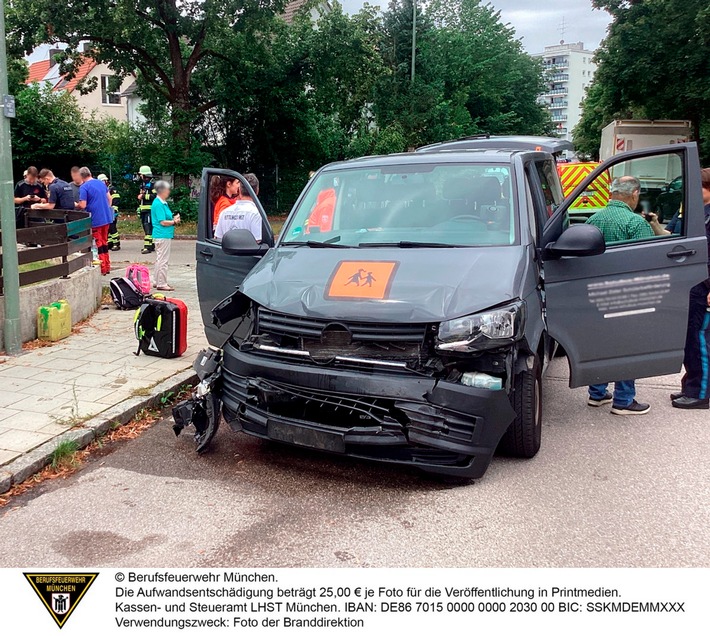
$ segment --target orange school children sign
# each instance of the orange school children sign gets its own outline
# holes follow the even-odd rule
[[[327,286],[325,295],[326,299],[365,299],[382,300],[388,298],[391,286],[399,263],[395,261],[340,261],[333,272]]]

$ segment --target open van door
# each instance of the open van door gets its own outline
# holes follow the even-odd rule
[[[211,311],[219,302],[234,292],[258,261],[260,257],[227,255],[223,252],[220,241],[213,239],[213,206],[210,196],[210,181],[213,176],[226,176],[237,179],[251,195],[262,217],[262,242],[274,246],[274,235],[263,207],[258,198],[242,175],[230,170],[206,168],[202,171],[198,224],[198,238],[196,247],[197,277],[197,286],[201,312],[207,338],[210,344],[221,348],[236,326],[235,321],[226,324],[220,329],[213,325]]]
[[[568,355],[571,387],[605,382],[671,374],[679,371],[682,363],[690,289],[707,278],[707,249],[698,152],[696,144],[679,144],[621,154],[603,163],[579,185],[549,220],[544,228],[542,245],[545,303],[549,334],[563,346]],[[657,166],[666,164],[665,158],[682,177],[683,189],[682,206],[677,212],[682,219],[677,233],[618,242],[604,246],[600,232],[591,225],[570,225],[568,212],[587,191],[597,187],[597,181],[628,175],[637,177],[643,186],[658,179]],[[656,203],[652,201],[647,205],[653,213]]]

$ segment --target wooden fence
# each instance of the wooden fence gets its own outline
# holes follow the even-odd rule
[[[24,215],[24,223],[25,227],[16,231],[18,245],[25,245],[27,249],[21,249],[18,253],[20,269],[20,287],[56,278],[65,278],[91,263],[91,247],[92,243],[90,214],[82,211],[46,210],[25,210]],[[30,269],[21,266],[39,262],[40,266]],[[0,275],[0,296],[4,292],[3,279]]]

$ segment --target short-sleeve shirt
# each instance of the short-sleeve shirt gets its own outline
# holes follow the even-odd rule
[[[624,202],[617,200],[611,200],[605,209],[601,210],[588,219],[587,223],[598,227],[601,231],[607,244],[619,242],[642,240],[655,237],[655,235],[650,225],[641,215],[637,214]]]
[[[46,198],[46,192],[43,186],[38,182],[31,184],[24,180],[16,184],[14,195],[17,198],[23,198],[29,195],[34,195],[40,198]],[[27,205],[30,205],[32,202],[28,200]]]
[[[170,239],[174,238],[175,227],[173,225],[167,226],[161,225],[160,221],[168,221],[173,219],[173,214],[167,202],[163,201],[160,197],[156,197],[151,204],[151,220],[153,228],[152,233],[153,239]]]
[[[258,242],[262,240],[262,217],[257,207],[252,201],[246,200],[238,200],[232,205],[226,208],[220,215],[214,235],[216,239],[221,240],[224,235],[230,230],[235,229],[245,229],[250,231]]]
[[[216,227],[220,216],[223,211],[227,208],[231,206],[236,202],[236,198],[232,198],[222,195],[217,201],[214,206],[213,215],[213,227]]]
[[[74,210],[74,199],[73,190],[70,184],[62,180],[57,178],[48,186],[49,194],[48,203],[55,203],[55,209],[64,210]]]
[[[80,201],[86,201],[86,209],[91,215],[92,227],[99,227],[110,224],[113,221],[114,213],[109,204],[108,197],[108,191],[105,184],[101,181],[92,178],[82,184],[80,188]]]

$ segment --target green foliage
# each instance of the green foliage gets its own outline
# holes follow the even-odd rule
[[[59,442],[52,452],[51,457],[51,466],[55,469],[59,468],[67,464],[72,465],[74,453],[78,450],[78,445],[76,441],[72,440],[64,440]]]
[[[191,192],[189,187],[185,186],[177,186],[172,189],[171,195],[170,208],[174,214],[180,214],[182,222],[197,222],[198,209],[197,200],[191,197]]]
[[[91,122],[85,119],[75,100],[70,94],[52,91],[50,87],[34,84],[21,90],[16,96],[16,117],[11,124],[14,162],[17,172],[30,165],[53,168],[59,174],[59,170],[67,170],[74,163],[90,163],[97,150],[97,140],[90,134]]]
[[[347,15],[337,3],[313,25],[308,5],[290,25],[278,16],[286,0],[113,0],[110,4],[88,0],[13,0],[8,9],[9,45],[15,53],[28,51],[40,43],[68,42],[69,48],[59,56],[61,69],[72,74],[86,56],[106,64],[121,78],[135,72],[147,123],[139,128],[116,122],[93,121],[67,153],[73,163],[84,163],[114,175],[114,184],[122,193],[121,206],[129,210],[135,198],[134,185],[115,176],[132,173],[145,162],[157,173],[173,174],[177,186],[186,186],[188,175],[198,175],[206,164],[257,173],[261,181],[261,197],[270,212],[286,212],[306,182],[309,172],[329,162],[357,156],[401,152],[419,145],[481,132],[531,134],[550,132],[550,120],[536,99],[543,86],[541,65],[524,52],[512,29],[503,23],[497,10],[476,0],[418,2],[416,80],[411,82],[413,0],[392,0],[384,12],[367,4],[357,15]],[[194,217],[195,202],[179,187],[173,191],[174,207],[186,221]],[[22,162],[37,156],[29,143],[23,147]]]
[[[710,70],[710,11],[706,0],[638,0],[631,2],[616,0],[594,0],[594,5],[609,12],[614,17],[608,36],[597,55],[598,69],[594,82],[585,101],[583,118],[575,132],[575,143],[589,153],[599,146],[601,128],[616,117],[630,117],[656,119],[687,119],[693,122],[696,139],[702,140],[704,131],[710,122],[710,85],[707,80]],[[702,148],[705,160],[710,160],[710,148],[706,144]]]

